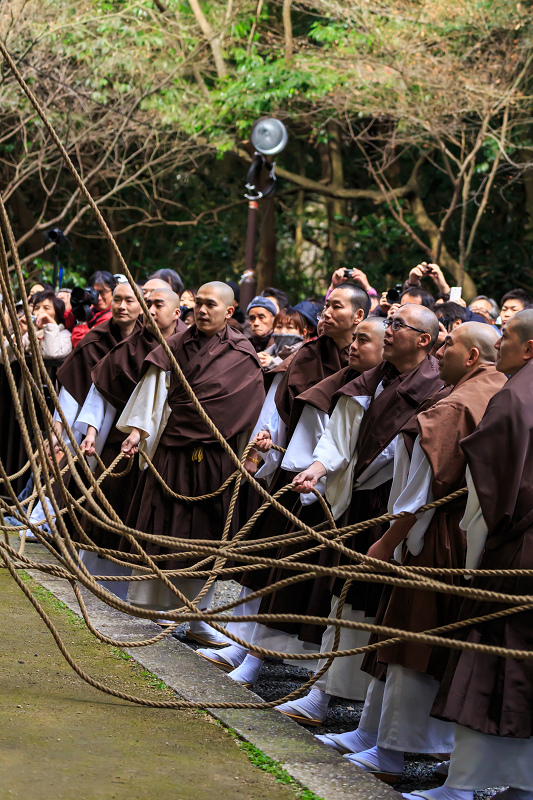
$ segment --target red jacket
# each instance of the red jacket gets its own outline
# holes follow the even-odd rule
[[[111,308],[107,309],[96,313],[88,323],[82,322],[75,325],[72,330],[72,343],[73,349],[78,344],[91,329],[112,318]],[[65,325],[68,329],[67,316],[68,314],[68,322],[71,322],[70,316],[74,317],[71,311],[66,314],[66,323]]]

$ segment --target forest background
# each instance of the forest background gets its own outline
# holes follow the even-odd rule
[[[498,298],[511,287],[533,288],[533,24],[531,4],[495,0],[351,0],[4,0],[0,7],[0,35],[67,148],[137,279],[165,266],[176,269],[189,287],[211,279],[238,279],[244,268],[247,210],[244,183],[254,152],[247,139],[255,119],[275,115],[289,128],[289,145],[277,158],[277,194],[260,203],[257,279],[260,288],[273,284],[289,291],[295,300],[322,291],[332,271],[340,266],[363,269],[378,290],[394,284],[421,260],[439,262],[452,285],[462,285],[467,298],[478,290]],[[52,252],[45,231],[58,226],[68,237],[73,248],[64,252],[66,286],[81,285],[96,268],[117,271],[115,258],[36,113],[3,64],[0,74],[0,189],[9,211],[27,277],[50,276]]]

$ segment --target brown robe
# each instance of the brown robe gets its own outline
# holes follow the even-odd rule
[[[388,362],[383,362],[378,366],[351,379],[331,395],[328,409],[331,414],[341,395],[356,396],[373,396],[382,380],[388,385],[366,411],[361,424],[359,440],[366,444],[362,451],[358,443],[358,460],[355,470],[354,481],[374,459],[394,438],[402,426],[415,412],[420,403],[442,386],[436,359],[429,356],[414,369],[402,375]],[[270,613],[299,613],[318,616],[329,616],[332,594],[340,594],[343,582],[328,578],[319,578],[273,593],[267,606]],[[375,489],[354,492],[350,506],[339,525],[347,525],[385,513],[391,482],[387,482]],[[367,616],[375,615],[381,591],[379,585],[353,583],[346,600],[355,608],[364,610]],[[324,626],[279,623],[273,622],[269,626],[296,634],[304,641],[320,644]],[[382,526],[377,526],[344,543],[359,552],[366,552],[371,543],[381,536]],[[333,550],[324,549],[317,558],[319,565],[330,567],[346,562]],[[323,407],[327,401],[324,382],[310,398]],[[331,388],[343,378],[339,374],[331,378]],[[272,573],[271,582],[284,576],[279,570]],[[373,444],[369,433],[375,432],[376,440]],[[306,560],[304,550],[301,559]],[[360,460],[365,464],[360,468]]]
[[[139,381],[143,364],[146,358],[159,344],[154,334],[144,325],[135,328],[132,334],[118,343],[93,369],[91,374],[94,385],[101,395],[116,409],[115,423]],[[138,457],[135,457],[133,466],[126,474],[120,477],[107,476],[100,485],[103,492],[123,523],[128,515],[134,493],[141,476]],[[113,534],[85,517],[82,522],[85,532],[95,544],[110,549],[117,549],[120,542],[120,536]],[[101,457],[105,467],[109,467],[120,452],[125,435],[113,425],[102,450]],[[189,329],[182,321],[178,320],[174,336],[184,334]],[[124,471],[128,462],[122,459],[115,471],[120,472]],[[99,467],[95,474],[96,479],[102,473]]]
[[[414,415],[422,403],[442,388],[443,382],[439,374],[437,359],[429,355],[410,371],[400,374],[393,365],[385,361],[373,369],[365,372],[339,390],[333,401],[342,395],[373,397],[380,383],[383,382],[383,391],[370,404],[362,419],[357,444],[357,458],[353,478],[354,484],[364,471],[393,440]],[[338,526],[354,524],[386,513],[391,480],[374,489],[354,491],[351,504]],[[347,601],[355,609],[364,610],[367,616],[375,616],[381,591],[379,584],[357,583],[352,584],[347,596]],[[356,551],[366,553],[368,549],[383,533],[384,525],[377,525],[360,533],[344,543]],[[333,593],[338,595],[342,589],[342,582],[337,582]],[[335,555],[335,563],[343,562]]]
[[[288,428],[288,438],[289,440],[298,422],[302,407],[295,407],[294,402],[297,397],[311,387],[328,377],[336,373],[348,364],[349,346],[340,351],[333,340],[325,334],[315,339],[305,343],[297,352],[279,385],[276,392],[275,401],[279,415]]]
[[[533,362],[530,361],[493,397],[478,428],[461,442],[488,529],[488,536],[478,569],[533,569]],[[533,659],[520,660],[458,650],[452,652],[432,713],[436,716],[489,735],[526,739],[533,736]],[[484,644],[533,651],[533,611],[528,611],[473,626],[457,637]],[[496,576],[473,578],[472,586],[498,592],[533,595],[533,577],[506,577]],[[464,598],[459,617],[466,619],[506,608],[505,604]]]
[[[262,371],[253,347],[246,337],[227,326],[208,340],[194,325],[185,334],[170,337],[167,342],[204,410],[234,450],[239,435],[254,427],[264,399]],[[154,466],[170,488],[186,496],[197,496],[214,492],[235,470],[233,463],[195,409],[178,377],[172,371],[168,396],[171,413],[153,458]],[[127,523],[145,532],[187,539],[220,539],[226,518],[233,486],[212,500],[190,503],[173,500],[165,491],[150,470],[145,470],[134,497]],[[146,359],[144,369],[153,364],[166,371],[171,368],[163,349],[159,346]],[[159,562],[163,568],[171,569],[192,566],[198,559],[193,558]],[[148,543],[145,550],[151,555],[170,552],[158,546]]]
[[[286,362],[282,362],[276,370],[285,372],[275,393],[275,404],[281,418],[288,427],[288,440],[290,440],[300,416],[303,406],[293,409],[294,402],[297,396],[325,378],[337,373],[348,361],[349,345],[340,352],[331,337],[323,335],[304,344],[291,358],[289,365],[281,369]],[[282,513],[269,508],[261,516],[247,538],[265,538],[274,534],[292,531],[293,526]],[[303,507],[297,493],[290,491],[280,497],[279,502],[304,522],[312,527],[324,519],[322,510],[318,504]],[[262,588],[269,580],[270,568],[249,572],[238,578],[242,585],[255,590]],[[292,480],[293,474],[278,468],[270,484],[269,491],[274,494]],[[262,553],[267,556],[275,556],[276,551]]]
[[[415,421],[420,444],[431,466],[433,477],[432,488],[433,498],[437,500],[465,486],[466,460],[459,442],[473,432],[480,421],[492,396],[502,388],[506,381],[505,377],[492,366],[482,365],[462,378],[446,397],[418,414]],[[381,603],[376,622],[391,627],[417,632],[443,626],[457,619],[461,601],[458,596],[394,586],[387,603]],[[422,550],[416,557],[406,549],[402,562],[407,566],[450,568],[464,568],[466,537],[459,525],[466,506],[466,497],[456,500],[437,510],[426,531]],[[448,656],[448,651],[438,647],[405,641],[378,651],[378,661],[384,664],[398,664],[406,668],[441,678]],[[461,585],[462,579],[458,576],[441,576],[437,579],[453,585]]]
[[[121,413],[137,385],[144,361],[147,357],[159,344],[155,335],[147,326],[143,325],[136,328],[130,336],[116,344],[111,351],[94,366],[91,373],[92,381],[102,396]],[[182,321],[178,319],[173,335],[185,333],[188,329]]]
[[[83,404],[91,387],[92,381],[91,372],[98,362],[123,339],[122,333],[114,321],[111,319],[94,328],[88,333],[84,337],[65,360],[63,364],[58,370],[57,379],[80,405]],[[133,332],[141,330],[141,323],[138,319]]]

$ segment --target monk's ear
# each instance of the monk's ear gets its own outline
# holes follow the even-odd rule
[[[525,361],[529,361],[529,360],[533,359],[533,338],[524,342],[523,345],[524,350],[523,351],[523,356]]]
[[[364,318],[364,310],[361,308],[355,312],[353,320],[354,324],[359,324]]]
[[[431,343],[431,334],[427,333],[424,333],[420,335],[420,339],[419,341],[420,347],[425,349],[429,347]]]
[[[480,356],[480,352],[478,348],[474,347],[472,347],[469,351],[467,361],[466,363],[468,367],[469,366],[473,365],[478,360]]]
[[[232,317],[235,310],[235,307],[233,306],[229,306],[226,311],[226,315],[225,318],[226,320],[231,318]]]

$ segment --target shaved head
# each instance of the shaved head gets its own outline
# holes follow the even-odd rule
[[[174,307],[178,307],[180,304],[180,299],[179,295],[174,292],[171,287],[167,283],[167,285],[159,288],[153,289],[150,294],[150,300],[154,301],[155,297],[163,297],[168,303]]]
[[[214,294],[225,304],[227,308],[234,305],[235,299],[233,289],[226,284],[220,281],[211,281],[201,286],[198,291],[198,295]]]
[[[511,328],[516,334],[521,343],[528,341],[533,339],[533,308],[518,311],[506,324],[506,328]]]
[[[376,334],[383,340],[385,332],[384,318],[374,316],[370,316],[360,322],[356,329],[357,332],[365,331],[372,334]]]
[[[221,281],[213,281],[200,286],[195,299],[195,322],[199,331],[209,337],[214,335],[223,329],[234,312],[234,294],[231,287]]]
[[[493,364],[496,360],[496,354],[495,343],[499,340],[500,336],[498,332],[490,325],[473,321],[464,323],[457,327],[453,332],[453,336],[459,338],[466,349],[476,348],[479,352],[479,363],[488,364]]]
[[[401,307],[401,316],[405,317],[407,322],[415,327],[420,329],[431,336],[431,341],[427,351],[429,352],[438,339],[439,329],[439,322],[434,312],[422,305],[408,303]]]

